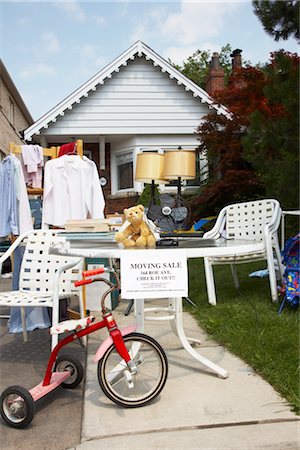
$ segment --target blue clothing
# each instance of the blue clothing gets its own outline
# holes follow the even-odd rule
[[[25,307],[26,327],[27,331],[32,331],[36,329],[40,329],[49,328],[51,324],[47,308],[38,306],[36,307]],[[21,317],[20,307],[11,307],[10,310],[9,329],[9,333],[21,333],[23,330],[22,324]]]
[[[19,206],[20,190],[17,185],[16,181],[19,177],[17,161],[13,155],[8,155],[0,164],[0,237],[5,237],[10,234],[19,235]],[[50,326],[49,314],[47,308],[43,307],[26,307],[26,327],[28,331],[38,328],[46,328]],[[13,289],[14,290],[19,290],[19,276],[24,250],[22,247],[17,247],[14,253]],[[19,307],[12,307],[10,310],[9,331],[12,333],[22,332],[21,316]]]
[[[17,200],[17,196],[15,180],[15,167],[12,156],[8,155],[0,164],[0,237],[5,237],[11,233],[15,235],[19,235],[18,213]]]

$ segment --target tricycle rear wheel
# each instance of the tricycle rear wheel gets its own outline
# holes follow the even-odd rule
[[[67,355],[62,355],[57,358],[54,368],[54,371],[59,372],[69,371],[70,375],[65,381],[61,383],[61,386],[68,389],[73,389],[77,387],[83,379],[84,371],[83,367],[79,360],[71,356],[66,354]]]
[[[1,395],[1,401],[0,409],[1,415],[4,421],[11,427],[20,429],[25,427],[29,425],[33,419],[35,412],[35,404],[32,396],[28,390],[18,385],[14,385],[9,387],[5,389]]]

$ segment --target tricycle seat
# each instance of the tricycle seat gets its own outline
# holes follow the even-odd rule
[[[50,333],[51,335],[64,333],[65,332],[74,331],[72,330],[78,331],[82,329],[85,329],[91,323],[95,320],[95,317],[91,316],[76,320],[68,320],[61,322],[56,325],[51,327],[50,329]]]

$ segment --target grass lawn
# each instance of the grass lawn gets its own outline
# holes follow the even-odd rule
[[[217,295],[217,306],[208,305],[203,263],[202,259],[189,259],[189,296],[197,305],[197,309],[187,306],[188,310],[193,314],[201,327],[211,334],[213,338],[246,362],[284,397],[288,400],[293,410],[299,414],[299,311],[286,306],[278,317],[279,304],[272,304],[269,289],[268,278],[251,278],[247,275],[255,270],[266,268],[264,261],[248,264],[237,265],[240,282],[239,292],[235,289],[231,275],[230,266],[214,266],[214,270]]]

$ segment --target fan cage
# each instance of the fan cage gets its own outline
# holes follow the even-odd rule
[[[152,197],[146,210],[147,217],[154,222],[157,227],[163,232],[184,231],[188,230],[191,217],[191,212],[188,202],[180,195],[172,196],[168,194],[160,194]]]

